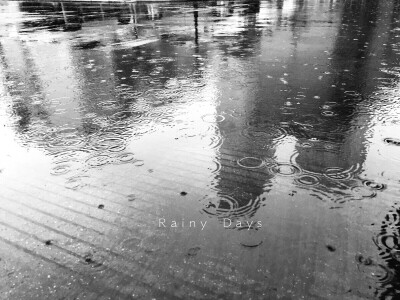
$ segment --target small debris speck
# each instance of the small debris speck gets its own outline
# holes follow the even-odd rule
[[[326,248],[331,252],[337,251],[336,250],[336,248],[330,245],[327,245]]]
[[[85,257],[85,262],[89,264],[94,262],[93,261],[92,258],[88,257],[86,259]]]
[[[183,191],[179,194],[182,196],[186,196],[187,194],[187,192]]]
[[[104,207],[103,203],[102,205],[101,203],[98,207],[99,209],[103,209]]]

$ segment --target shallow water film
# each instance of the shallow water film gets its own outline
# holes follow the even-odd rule
[[[400,299],[400,0],[243,0],[236,1],[160,2],[75,2],[1,1],[0,6],[0,299],[380,299]]]

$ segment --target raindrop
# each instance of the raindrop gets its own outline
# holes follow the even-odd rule
[[[324,173],[325,176],[331,179],[336,180],[347,180],[352,178],[352,173],[347,170],[337,167],[333,167],[331,168],[327,168]]]
[[[244,221],[244,226],[239,228],[238,233],[239,237],[238,238],[240,245],[247,248],[254,248],[260,246],[263,242],[263,234],[259,229],[258,227],[250,226],[246,223],[250,221]]]
[[[394,279],[394,275],[392,271],[387,267],[383,265],[379,264],[374,261],[369,257],[365,257],[360,254],[356,254],[356,260],[358,268],[358,270],[366,275],[366,277],[373,279],[382,284],[389,283]]]
[[[207,148],[214,149],[218,148],[222,145],[223,141],[223,140],[222,136],[218,133],[209,133],[202,137],[202,140],[204,140],[207,146]]]
[[[96,155],[86,160],[86,162],[89,166],[94,167],[102,166],[108,164],[110,160],[110,156],[106,155]]]
[[[118,144],[114,145],[111,145],[108,149],[107,147],[107,151],[112,152],[120,152],[126,149],[126,145],[124,144]]]
[[[86,176],[73,176],[75,177],[71,177],[66,181],[65,186],[66,188],[75,190],[83,187],[86,185],[83,181],[83,178],[89,178]]]
[[[144,114],[145,117],[152,119],[158,118],[163,116],[164,115],[163,111],[157,110],[159,111],[155,111],[149,112]]]
[[[131,202],[136,200],[136,195],[134,194],[131,194],[127,195],[128,202],[129,200]]]
[[[135,158],[133,153],[123,153],[116,156],[113,161],[115,163],[125,163],[132,162],[136,159]]]
[[[284,176],[293,176],[301,173],[302,172],[301,168],[295,165],[288,163],[275,163],[269,167],[270,172],[274,174],[278,174]]]
[[[305,174],[295,179],[295,183],[296,182],[301,185],[309,186],[313,186],[318,184],[320,183],[320,179],[317,176],[313,175]]]
[[[222,166],[220,162],[215,159],[214,158],[212,162],[214,166],[209,168],[213,174],[217,173],[221,170]]]
[[[373,261],[371,257],[364,257],[363,255],[359,254],[357,254],[355,258],[358,265],[359,264],[365,265],[369,266],[367,265],[372,265],[373,263]]]
[[[145,253],[151,253],[162,250],[161,249],[160,240],[160,236],[154,235],[150,235],[141,240],[140,247],[144,249]]]
[[[85,157],[88,153],[88,152],[81,150],[74,150],[70,149],[72,150],[65,150],[59,151],[52,153],[54,158],[57,161],[55,162],[71,161],[77,159],[79,159]]]
[[[71,170],[69,165],[59,165],[55,167],[51,170],[51,174],[54,175],[62,175],[67,173]]]
[[[94,150],[107,150],[113,152],[117,152],[121,151],[125,149],[125,141],[123,137],[117,136],[111,135],[113,136],[93,136],[90,141]]]
[[[73,148],[82,146],[85,142],[82,138],[78,137],[70,137],[66,136],[68,137],[58,138],[52,138],[48,143],[48,147],[51,148],[60,148],[58,149],[67,148]]]
[[[321,113],[323,116],[330,117],[336,116],[336,113],[332,112],[334,111],[330,111],[326,110],[328,111],[324,111]]]
[[[209,197],[205,197],[206,204],[211,202],[214,205],[205,205],[206,208],[202,209],[205,213],[223,218],[238,217],[249,216],[253,215],[260,205],[260,198],[258,197],[254,199],[249,197],[244,200],[239,200],[233,196],[221,193],[218,197],[211,199]]]
[[[156,118],[155,117],[154,122],[164,124],[172,124],[174,120],[174,118],[170,116],[163,116],[165,117]]]
[[[105,259],[105,255],[100,254],[96,252],[94,253],[88,253],[83,256],[82,263],[86,265],[90,266],[91,270],[96,272],[100,272],[105,270],[108,268],[107,267],[104,263]]]
[[[240,242],[241,245],[245,247],[249,247],[252,248],[260,246],[263,242],[262,240],[256,239],[254,240],[250,238]]]
[[[133,160],[132,163],[134,166],[139,167],[144,165],[144,162],[141,160]]]
[[[196,256],[201,249],[200,247],[192,247],[194,248],[190,248],[187,253],[187,256]]]
[[[399,250],[400,246],[398,237],[394,234],[386,232],[387,231],[383,231],[380,233],[375,237],[373,239],[374,242],[380,250],[386,250],[390,252],[394,250]]]
[[[261,168],[264,166],[264,162],[262,159],[255,157],[246,157],[239,159],[237,162],[238,165],[244,168],[253,169]]]
[[[355,186],[357,187],[352,187],[351,190],[354,195],[359,198],[372,198],[376,196],[376,191],[369,189],[363,186]]]
[[[323,146],[323,148],[329,151],[333,152],[338,150],[338,147],[336,145],[329,143],[324,143]]]

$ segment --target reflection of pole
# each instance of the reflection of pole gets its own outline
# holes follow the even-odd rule
[[[130,13],[130,19],[132,19],[133,24],[134,22],[134,16],[132,6],[132,4],[128,4],[129,9]]]
[[[105,18],[104,10],[103,9],[103,5],[104,4],[100,3],[100,9],[102,17],[103,22]]]
[[[198,45],[198,3],[196,2],[193,3],[194,11],[193,10],[194,18],[195,34],[195,44]]]
[[[64,20],[65,24],[67,24],[68,23],[67,18],[67,17],[64,6],[63,2],[61,2],[61,6]]]
[[[79,13],[78,15],[80,20],[81,18],[82,22],[85,22],[85,18],[82,7],[82,5],[80,2],[79,7]]]
[[[137,20],[135,4],[130,4],[130,9],[132,16],[133,22],[133,26],[135,37],[138,38],[137,27]]]
[[[137,22],[137,16],[136,7],[136,3],[132,4],[131,5],[133,9],[134,15],[134,23],[136,26]]]
[[[154,14],[155,16],[154,11],[154,9],[153,4],[150,4],[149,7],[150,7],[151,19],[152,20],[154,20]]]

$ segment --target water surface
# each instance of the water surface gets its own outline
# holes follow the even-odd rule
[[[0,187],[0,254],[2,299],[395,299],[400,292],[400,206],[399,202],[400,138],[399,1],[260,0],[255,1],[143,2],[32,2],[4,1],[0,3]]]

